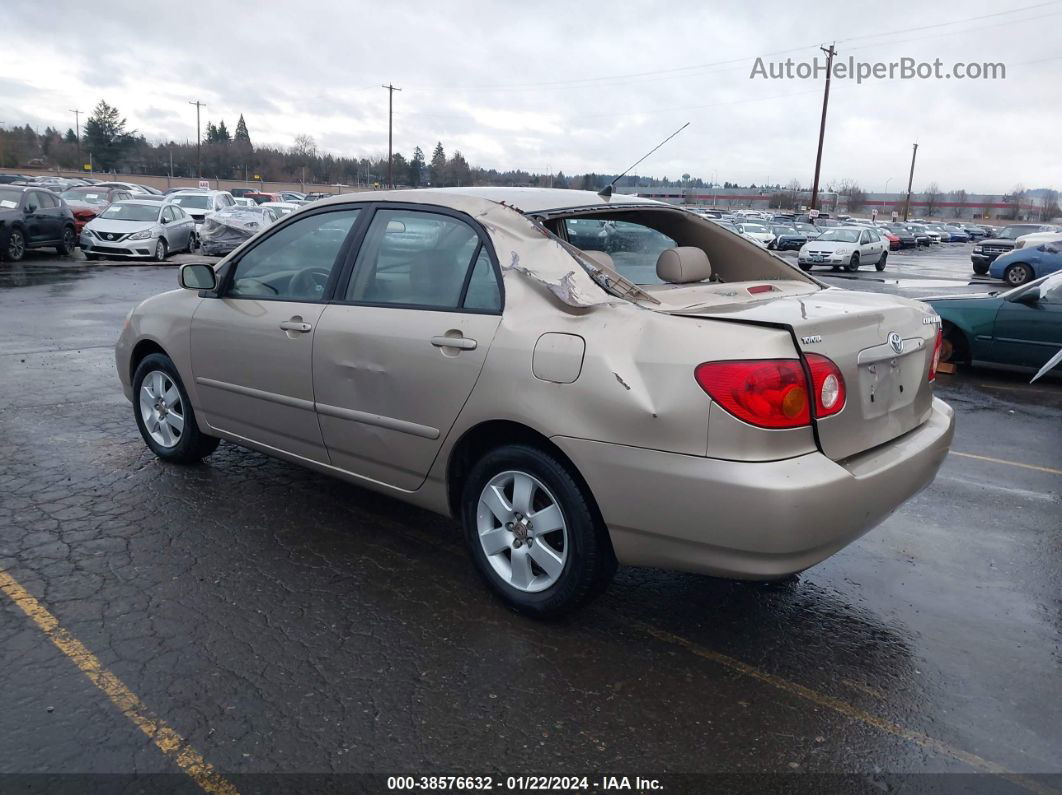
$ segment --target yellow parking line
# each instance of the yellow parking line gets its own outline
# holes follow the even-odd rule
[[[918,731],[907,728],[861,709],[842,700],[761,670],[730,656],[702,647],[687,639],[636,620],[633,624],[642,631],[663,642],[682,647],[694,655],[711,661],[730,670],[755,679],[844,716],[915,744],[939,755],[953,759],[980,771],[997,775],[1039,795],[1058,795],[1057,791],[1011,771],[1007,768]]]
[[[0,589],[36,624],[55,646],[75,664],[96,687],[168,757],[172,760],[205,791],[214,795],[237,795],[237,789],[187,743],[185,739],[162,720],[151,716],[147,707],[119,678],[106,669],[91,651],[59,624],[58,620],[30,594],[6,571],[0,569]]]
[[[1030,469],[1051,474],[1062,475],[1062,470],[1028,464],[985,456],[955,451],[951,451],[952,455],[1001,464],[1022,468]]]

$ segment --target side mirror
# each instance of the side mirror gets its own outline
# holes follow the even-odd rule
[[[1041,295],[1039,287],[1033,287],[1020,294],[1013,299],[1014,302],[1024,304],[1029,306],[1033,306],[1039,303]]]
[[[182,288],[196,290],[216,290],[217,282],[216,274],[212,266],[205,264],[186,264],[181,266],[179,273],[179,283]]]
[[[161,217],[159,221],[161,225],[165,225],[169,223],[169,221],[166,217]]]

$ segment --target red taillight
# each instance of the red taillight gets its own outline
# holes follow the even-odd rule
[[[806,359],[811,376],[813,398],[809,398],[808,381],[800,361],[795,359],[774,359],[707,362],[697,366],[694,378],[709,396],[735,417],[755,426],[773,429],[793,428],[810,425],[812,414],[810,399],[814,399],[814,411],[817,418],[827,417],[842,411],[846,400],[845,382],[841,371],[833,361],[819,354],[806,354]]]
[[[928,381],[933,382],[936,376],[941,354],[943,338],[942,337],[942,329],[938,327],[933,354],[930,365],[928,376]]]
[[[818,354],[805,354],[812,378],[812,391],[815,401],[815,417],[821,418],[836,414],[845,406],[846,394],[845,384],[842,373],[835,363],[825,356]]]
[[[695,370],[695,379],[708,395],[734,416],[748,423],[759,427],[775,429],[799,427],[810,424],[810,411],[806,378],[800,361],[795,359],[747,360],[708,362],[699,365]]]

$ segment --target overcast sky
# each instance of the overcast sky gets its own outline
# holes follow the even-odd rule
[[[810,61],[821,44],[836,40],[839,57],[866,61],[917,60],[1005,63],[1005,80],[833,80],[823,160],[823,181],[857,180],[866,190],[898,189],[906,183],[912,142],[920,143],[914,190],[936,181],[942,189],[1001,192],[1016,186],[1062,188],[1062,2],[968,0],[953,4],[816,2],[734,3],[539,0],[535,2],[239,2],[187,3],[5,0],[0,6],[0,30],[5,30],[0,87],[0,123],[71,128],[74,108],[89,112],[100,98],[117,105],[131,126],[151,139],[195,140],[195,98],[207,103],[202,122],[225,120],[231,131],[243,112],[254,142],[289,146],[300,132],[314,136],[320,150],[359,156],[387,153],[387,92],[379,85],[390,82],[404,90],[395,94],[395,149],[408,155],[418,144],[429,158],[437,140],[479,166],[573,173],[621,171],[687,120],[691,126],[636,170],[642,174],[762,184],[812,181],[823,80],[749,79],[756,59]]]

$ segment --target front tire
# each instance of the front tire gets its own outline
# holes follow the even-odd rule
[[[154,259],[159,262],[162,262],[166,260],[168,253],[168,247],[166,241],[163,237],[160,237],[156,244],[154,254]]]
[[[9,234],[8,243],[5,253],[6,259],[13,262],[18,262],[22,260],[25,254],[26,246],[24,234],[21,229],[16,228],[11,230]]]
[[[807,272],[811,271],[812,265],[808,263],[798,262],[798,265],[801,270]]]
[[[135,420],[145,443],[158,458],[171,463],[186,464],[198,462],[217,448],[220,439],[202,434],[198,427],[192,407],[177,370],[171,359],[163,354],[151,354],[144,358],[137,367],[133,379],[133,399]]]
[[[974,262],[972,265],[973,272],[978,275],[986,275],[989,271],[990,267],[990,263],[978,262]]]
[[[850,261],[845,268],[846,271],[852,273],[857,272],[859,268],[860,260],[859,253],[855,252],[852,256]]]
[[[1016,287],[1024,284],[1034,278],[1033,270],[1027,264],[1021,263],[1016,263],[1006,267],[1003,276],[1005,281],[1010,285]]]
[[[560,616],[592,598],[606,588],[617,567],[609,536],[585,487],[553,456],[537,448],[523,444],[503,446],[487,453],[473,466],[465,482],[462,497],[462,517],[468,548],[478,571],[492,591],[517,612],[539,617]]]
[[[879,259],[875,264],[876,271],[881,272],[885,270],[887,262],[888,253],[887,251],[883,251]]]
[[[75,232],[73,226],[66,226],[63,232],[62,243],[55,248],[59,255],[64,256],[70,256],[73,252],[77,243]]]

